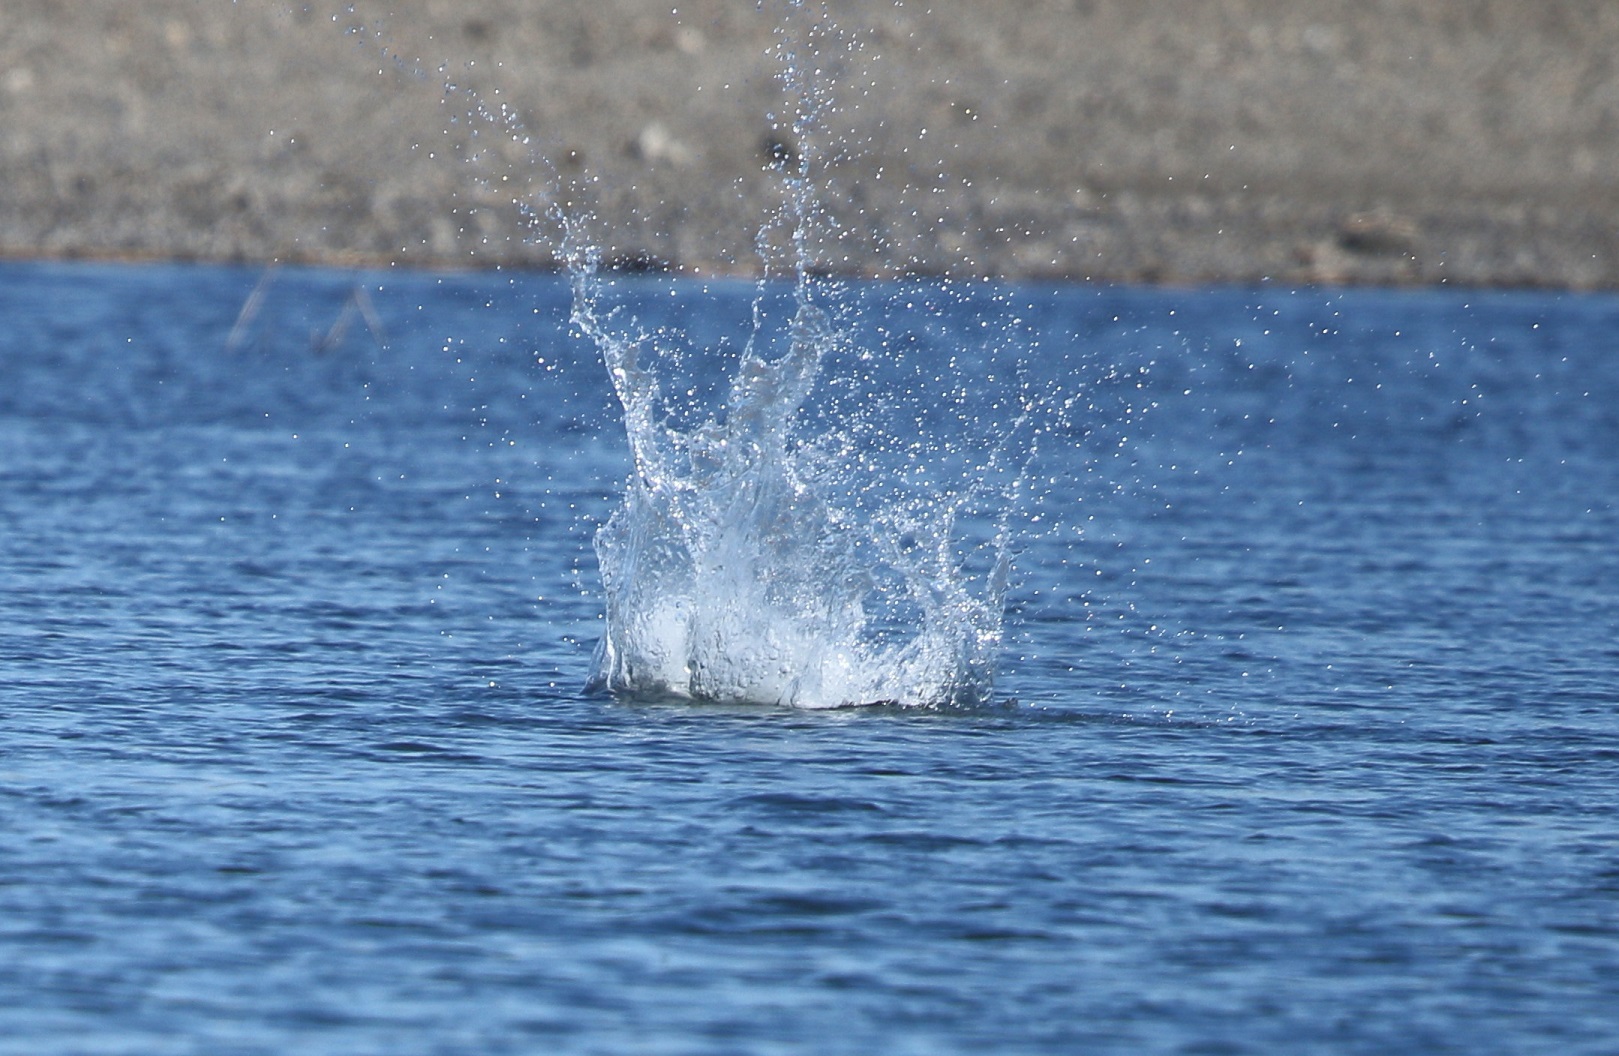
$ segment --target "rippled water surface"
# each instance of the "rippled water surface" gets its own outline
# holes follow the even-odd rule
[[[966,376],[1084,395],[1038,442],[994,706],[955,710],[872,708],[822,712],[616,700],[583,691],[602,606],[589,535],[617,501],[629,465],[610,387],[592,348],[566,333],[567,284],[554,278],[4,264],[0,277],[0,1052],[1458,1052],[1613,1052],[1619,1022],[1619,299],[1547,294],[1000,288],[959,296],[946,319],[879,287],[851,292],[884,312],[918,378],[953,354]],[[639,279],[644,317],[702,336],[747,319],[750,287]],[[937,338],[1011,316],[1026,340],[1021,369]]]

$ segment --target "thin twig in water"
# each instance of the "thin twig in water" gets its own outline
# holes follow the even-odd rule
[[[315,330],[311,335],[311,349],[317,355],[322,355],[341,344],[356,314],[362,319],[379,349],[387,348],[387,341],[380,319],[368,294],[362,285],[356,285],[346,300],[336,320],[324,335]]]
[[[280,264],[270,264],[264,271],[256,284],[245,300],[227,337],[225,348],[227,352],[235,352],[242,344],[246,338],[248,330],[258,313],[279,269]]]

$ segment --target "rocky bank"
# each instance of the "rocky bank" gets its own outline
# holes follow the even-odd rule
[[[753,237],[781,194],[777,170],[807,150],[824,166],[835,235],[820,241],[819,266],[850,273],[965,272],[1036,278],[1180,283],[1278,281],[1619,287],[1619,6],[1569,0],[1002,0],[831,0],[837,30],[802,55],[836,91],[824,135],[801,142],[786,120],[773,6],[725,0],[395,0],[367,5],[271,0],[8,0],[0,10],[0,255],[479,266],[552,266],[556,243],[518,214],[559,185],[570,209],[591,211],[608,258],[625,265],[736,274],[758,269]]]

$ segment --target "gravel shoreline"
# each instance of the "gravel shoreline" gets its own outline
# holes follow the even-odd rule
[[[821,243],[818,266],[852,274],[964,273],[1040,279],[1174,283],[1360,283],[1619,288],[1619,7],[1566,0],[1388,0],[1375,4],[1297,0],[1044,0],[830,3],[838,28],[805,63],[833,69],[837,109],[807,143],[768,116],[783,113],[775,18],[729,0],[654,5],[623,0],[397,0],[387,3],[285,5],[277,0],[149,0],[137,9],[118,0],[9,0],[0,18],[0,256],[466,266],[554,267],[555,242],[512,207],[561,181],[572,206],[601,218],[592,233],[610,262],[704,275],[756,273],[755,236],[782,193],[772,166],[835,141],[852,149],[829,160],[831,237]]]

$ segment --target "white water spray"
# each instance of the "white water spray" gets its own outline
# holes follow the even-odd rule
[[[663,372],[691,354],[670,331],[646,329],[625,307],[603,308],[606,292],[592,251],[573,251],[574,325],[598,346],[622,406],[634,466],[622,502],[595,540],[606,599],[606,625],[593,665],[592,684],[621,693],[818,708],[864,704],[949,705],[989,700],[1000,636],[1008,563],[1005,515],[975,551],[956,538],[962,515],[978,509],[989,481],[1002,471],[1002,445],[973,467],[981,481],[952,489],[880,479],[884,463],[873,449],[895,446],[900,424],[882,422],[875,392],[833,425],[813,429],[805,412],[824,362],[849,341],[828,304],[830,286],[814,278],[814,252],[823,235],[816,177],[822,117],[829,109],[828,86],[812,70],[826,26],[824,13],[801,29],[795,46],[812,49],[807,62],[784,41],[781,78],[795,107],[791,126],[797,161],[782,167],[784,202],[776,224],[762,231],[757,243],[768,274],[755,297],[749,338],[734,360],[724,406],[706,411],[664,385]],[[782,233],[791,273],[791,307],[777,314],[767,311],[772,235]],[[783,40],[806,10],[796,2],[789,8]],[[969,575],[966,560],[975,553],[987,566]]]

